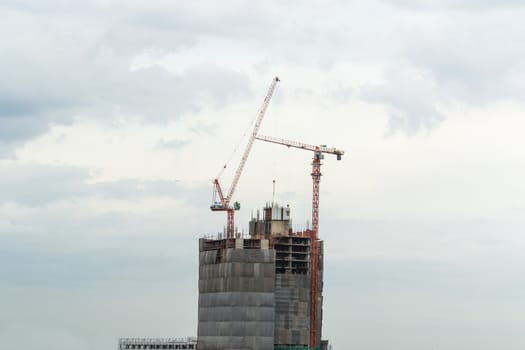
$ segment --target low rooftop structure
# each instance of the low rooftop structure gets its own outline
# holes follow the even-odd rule
[[[197,339],[193,337],[186,338],[119,338],[119,350],[130,349],[197,349]]]

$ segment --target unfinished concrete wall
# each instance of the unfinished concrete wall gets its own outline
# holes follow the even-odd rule
[[[244,249],[246,243],[241,239],[237,239],[234,243],[224,240],[226,244],[207,244],[206,240],[200,240],[199,273],[199,295],[198,350],[223,350],[227,349],[248,350],[274,350],[274,315],[275,301],[274,297],[275,277],[275,255],[274,250],[264,249],[268,244],[261,244],[262,249]],[[249,246],[254,246],[251,241]]]
[[[319,247],[318,245],[319,255],[318,286],[317,322],[317,344],[321,344],[322,334],[323,308],[323,290],[324,284],[323,280],[324,276],[324,242],[319,240]]]
[[[276,255],[275,297],[276,301],[275,320],[275,343],[276,349],[307,349],[309,342],[310,310],[310,265],[311,241],[309,237],[286,236],[275,237],[273,242]]]
[[[275,312],[275,342],[276,346],[291,345],[301,345],[307,348],[309,341],[310,303],[310,280],[309,275],[283,274],[276,274],[275,279],[275,297],[276,301]]]
[[[271,242],[265,239],[244,239],[200,240],[199,285],[199,309],[198,344],[199,350],[251,349],[300,350],[308,350],[310,333],[311,263],[311,238],[303,235],[279,235],[271,237]],[[323,241],[319,241],[319,256],[317,313],[317,343],[319,348],[322,332],[322,321],[324,253]]]

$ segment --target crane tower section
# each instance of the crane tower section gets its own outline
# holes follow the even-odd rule
[[[313,152],[312,166],[312,170],[311,174],[313,182],[312,193],[312,229],[310,233],[312,256],[311,254],[310,281],[310,340],[309,345],[310,349],[318,349],[320,342],[320,335],[318,331],[319,320],[318,309],[322,302],[319,296],[319,239],[318,235],[319,221],[319,197],[322,159],[324,159],[324,153],[336,155],[337,159],[341,161],[344,151],[334,148],[330,148],[325,145],[316,146],[294,141],[260,135],[255,138],[259,140]]]

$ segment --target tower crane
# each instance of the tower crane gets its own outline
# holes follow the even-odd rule
[[[213,211],[227,211],[227,238],[233,238],[234,232],[234,211],[240,209],[240,203],[235,201],[231,207],[230,202],[235,190],[256,137],[260,126],[265,114],[271,98],[274,92],[276,85],[280,80],[277,76],[272,81],[266,96],[258,113],[258,116],[244,152],[233,179],[232,183],[226,196],[225,197],[217,177],[213,182],[214,186],[213,202],[210,208]]]
[[[314,152],[312,164],[313,193],[312,200],[312,229],[310,232],[312,250],[310,271],[311,273],[310,332],[310,349],[316,349],[319,344],[317,344],[317,317],[318,295],[318,277],[319,265],[318,236],[319,214],[319,190],[321,174],[321,160],[324,159],[324,153],[336,155],[338,161],[343,157],[344,151],[334,148],[330,148],[325,145],[316,146],[298,142],[286,140],[278,138],[260,135],[255,138],[259,140]]]

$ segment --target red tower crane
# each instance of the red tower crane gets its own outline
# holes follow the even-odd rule
[[[324,145],[317,146],[271,137],[261,135],[254,137],[259,140],[315,152],[314,153],[312,164],[313,193],[312,200],[312,219],[311,242],[312,249],[310,273],[311,273],[310,332],[310,349],[316,349],[319,345],[317,339],[317,317],[318,295],[319,282],[318,279],[319,264],[318,237],[319,215],[319,193],[321,173],[321,161],[324,157],[324,153],[332,154],[336,155],[337,160],[341,160],[344,151],[333,148],[329,148]]]
[[[230,202],[252,147],[253,143],[265,114],[271,98],[274,92],[277,82],[281,81],[276,76],[272,81],[272,82],[258,114],[257,119],[238,167],[236,171],[231,185],[226,197],[224,195],[217,177],[213,182],[214,186],[214,192],[212,205],[209,207],[213,211],[227,211],[227,238],[233,238],[234,232],[234,211],[240,209],[240,203],[235,201],[231,207]]]

